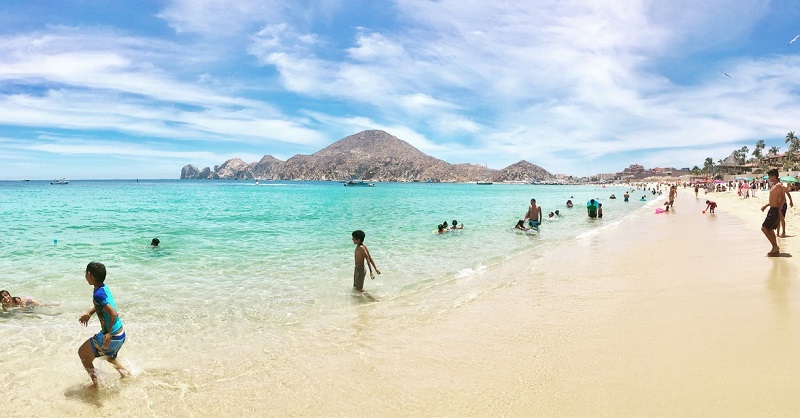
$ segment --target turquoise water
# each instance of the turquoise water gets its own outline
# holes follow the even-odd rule
[[[383,274],[364,285],[377,298],[390,300],[469,275],[514,254],[527,251],[533,256],[551,246],[606,228],[643,205],[637,199],[625,204],[621,199],[624,189],[593,186],[562,186],[388,183],[369,188],[343,187],[337,182],[285,182],[187,181],[74,181],[66,186],[52,186],[46,182],[0,182],[0,242],[6,253],[0,263],[0,287],[49,302],[86,304],[89,291],[82,275],[86,263],[93,260],[105,263],[109,271],[108,284],[120,294],[120,304],[181,301],[188,308],[222,301],[224,314],[246,315],[275,325],[351,306],[353,250],[350,233],[357,228],[366,231],[366,243]],[[557,209],[563,214],[559,221],[546,221],[538,234],[516,234],[511,227],[525,215],[530,198],[536,198],[546,214]],[[604,201],[605,219],[588,220],[582,207],[593,196]],[[466,225],[464,230],[440,235],[432,233],[438,223],[455,219]],[[160,238],[162,249],[147,248],[152,237]],[[577,207],[567,210],[565,203],[571,196]],[[614,192],[620,199],[606,199]]]
[[[93,409],[93,399],[83,398],[80,385],[89,382],[76,356],[77,347],[99,329],[96,318],[84,329],[76,319],[91,306],[91,288],[83,277],[87,262],[100,261],[108,267],[107,285],[112,289],[129,338],[120,354],[123,364],[139,376],[124,393],[162,393],[161,389],[208,385],[231,371],[267,374],[276,363],[253,363],[264,355],[276,362],[297,357],[322,359],[334,353],[359,349],[353,345],[374,321],[368,306],[381,306],[381,333],[393,333],[392,327],[414,327],[503,286],[511,279],[494,275],[489,267],[516,257],[536,258],[557,246],[572,245],[621,224],[625,217],[638,216],[658,201],[623,203],[624,189],[593,186],[478,185],[474,184],[381,184],[368,188],[345,187],[334,182],[167,181],[72,181],[67,186],[54,186],[46,182],[0,182],[0,242],[5,254],[0,260],[0,288],[58,306],[0,313],[0,375],[4,376],[0,389],[24,410],[74,411],[76,398],[86,404],[79,414],[107,415],[107,409]],[[352,291],[353,251],[351,232],[357,228],[366,231],[366,243],[382,274],[364,285],[379,305]],[[512,227],[526,213],[530,199],[535,197],[545,213],[559,209],[563,216],[557,221],[546,221],[537,234],[516,233]],[[601,197],[605,218],[589,221],[583,207],[589,198]],[[437,224],[455,219],[466,226],[462,231],[434,234]],[[110,394],[114,408],[138,408],[136,397],[128,401]],[[100,380],[112,386],[117,382],[113,369]],[[153,237],[161,239],[161,249],[148,248]],[[285,378],[300,385],[303,375]],[[576,205],[572,210],[564,206],[570,197]],[[525,271],[519,277],[535,279]],[[607,199],[614,192],[620,199]]]

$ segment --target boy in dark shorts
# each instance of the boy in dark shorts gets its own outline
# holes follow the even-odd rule
[[[363,292],[363,285],[366,274],[365,267],[364,269],[365,260],[370,272],[371,279],[375,278],[372,269],[375,268],[375,273],[380,274],[367,248],[363,243],[366,234],[361,230],[357,230],[352,233],[352,241],[356,246],[354,256],[355,260],[354,277],[354,282],[353,286],[355,291]]]
[[[101,331],[93,337],[85,341],[78,350],[79,356],[92,381],[91,388],[97,389],[98,385],[96,372],[93,366],[93,360],[98,357],[103,357],[116,368],[122,377],[129,375],[128,370],[116,360],[119,350],[124,343],[126,338],[122,322],[119,317],[113,296],[104,282],[106,275],[106,268],[102,263],[91,262],[86,266],[85,278],[88,283],[94,287],[93,296],[93,308],[80,317],[79,322],[86,327],[92,315],[96,313],[101,326]]]
[[[782,186],[779,182],[777,169],[770,169],[768,173],[769,180],[772,185],[769,197],[769,203],[761,207],[762,212],[769,206],[769,210],[763,223],[761,230],[769,241],[772,247],[766,256],[776,256],[780,254],[775,231],[778,227],[783,216],[780,210],[785,201],[785,192]]]

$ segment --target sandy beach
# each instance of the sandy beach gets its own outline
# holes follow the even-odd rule
[[[231,355],[185,369],[157,362],[159,347],[139,348],[153,351],[148,369],[118,384],[109,365],[101,365],[108,385],[96,395],[77,385],[66,389],[44,382],[40,389],[9,400],[13,415],[34,415],[42,411],[65,416],[681,416],[799,416],[800,406],[795,399],[800,387],[800,338],[800,297],[797,291],[797,209],[789,211],[788,237],[779,242],[786,257],[767,258],[768,244],[759,228],[763,215],[759,210],[768,195],[742,201],[733,193],[714,193],[697,198],[687,190],[679,193],[674,213],[654,214],[654,205],[625,220],[584,236],[568,245],[537,249],[492,266],[470,279],[501,278],[491,290],[452,300],[452,305],[435,311],[421,308],[421,292],[390,301],[367,303],[316,326],[255,329],[226,351]],[[706,197],[719,203],[716,215],[702,214]],[[456,279],[427,292],[448,292],[461,285]],[[70,367],[75,382],[83,381],[80,369]],[[67,397],[69,407],[49,397]],[[307,334],[309,328],[325,330],[323,334]]]

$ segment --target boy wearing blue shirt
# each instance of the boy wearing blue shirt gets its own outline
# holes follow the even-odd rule
[[[97,314],[101,327],[101,331],[93,337],[85,341],[78,350],[79,356],[92,381],[92,388],[97,389],[97,376],[93,364],[93,360],[98,357],[103,357],[116,368],[123,378],[130,374],[116,359],[119,350],[124,343],[126,338],[122,322],[118,314],[116,304],[109,288],[104,285],[106,274],[106,267],[100,262],[91,262],[86,266],[85,278],[88,283],[94,287],[93,298],[93,308],[80,317],[79,321],[83,326],[87,326],[92,314]]]

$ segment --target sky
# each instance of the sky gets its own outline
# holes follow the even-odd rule
[[[234,156],[253,163],[268,154],[284,160],[296,154],[311,154],[344,137],[368,129],[382,129],[430,155],[451,163],[475,163],[499,169],[524,159],[553,172],[578,176],[619,171],[633,163],[649,167],[700,167],[707,156],[719,161],[745,145],[752,151],[758,139],[786,151],[785,134],[800,130],[800,40],[788,43],[800,33],[800,5],[795,1],[731,0],[584,0],[396,0],[156,0],[31,0],[0,3],[0,179],[87,179],[178,178],[183,165],[215,166]]]

